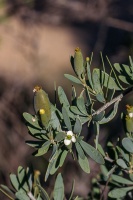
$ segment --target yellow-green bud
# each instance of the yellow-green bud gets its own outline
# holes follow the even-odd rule
[[[44,109],[40,109],[39,111],[40,115],[42,115],[46,112],[45,111]]]
[[[88,57],[86,57],[86,62],[89,62],[90,58]]]
[[[127,114],[125,118],[126,122],[126,128],[129,133],[133,132],[133,106],[126,105]]]
[[[34,93],[34,107],[36,114],[38,114],[40,118],[42,125],[46,127],[46,129],[48,125],[51,118],[51,107],[49,99],[47,94],[44,90],[43,91],[41,87],[37,86],[36,86],[33,91]]]
[[[83,78],[84,76],[84,70],[85,72],[84,65],[83,56],[81,51],[80,48],[77,47],[75,50],[74,59],[74,68],[75,72],[79,78]]]

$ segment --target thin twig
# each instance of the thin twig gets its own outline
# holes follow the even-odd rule
[[[106,187],[107,187],[110,180],[111,174],[110,174],[106,183],[106,184],[103,189],[101,195],[100,200],[104,199],[103,198],[104,193],[106,189]]]
[[[127,89],[121,94],[116,97],[109,102],[108,102],[96,111],[92,114],[92,116],[100,114],[100,113],[109,107],[109,106],[118,101],[121,101],[123,97],[133,91],[133,85],[132,87]]]
[[[114,165],[114,167],[110,170],[108,178],[106,183],[102,191],[100,199],[101,200],[103,199],[104,193],[109,183],[111,176],[115,170],[116,169],[116,165]]]

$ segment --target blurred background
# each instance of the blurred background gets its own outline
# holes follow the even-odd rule
[[[9,173],[12,172],[16,173],[18,165],[26,166],[32,165],[35,169],[39,169],[44,178],[46,158],[34,158],[31,154],[34,150],[25,144],[25,140],[31,139],[24,124],[22,113],[27,112],[34,114],[32,102],[33,102],[33,89],[35,85],[42,85],[44,89],[49,95],[51,102],[53,102],[54,96],[54,81],[63,87],[69,98],[71,94],[70,90],[71,86],[70,82],[64,78],[63,74],[68,73],[73,74],[70,63],[70,55],[73,55],[75,47],[80,47],[85,57],[90,55],[92,51],[94,54],[93,67],[100,67],[100,59],[99,52],[102,51],[104,56],[108,55],[112,63],[116,62],[127,63],[129,53],[132,57],[133,49],[133,0],[127,0],[67,0],[0,0],[0,183],[9,185]],[[91,161],[91,167],[94,171],[90,176],[81,171],[77,164],[74,163],[70,157],[66,163],[62,171],[66,185],[66,193],[70,192],[72,182],[71,177],[76,179],[75,193],[86,197],[89,190],[91,177],[96,175],[100,168]],[[121,134],[122,130],[120,118],[120,112],[115,120],[108,125],[112,127],[111,130],[106,126],[102,128],[101,141],[103,145],[108,137],[112,138],[116,137],[116,133]],[[132,103],[132,96],[129,94],[125,101],[120,104],[120,109],[127,103]],[[43,186],[50,191],[54,184],[51,178],[48,183]],[[89,134],[90,142],[92,141],[92,133],[85,128],[86,134]],[[0,199],[6,199],[0,192]],[[118,122],[119,126],[115,127]]]

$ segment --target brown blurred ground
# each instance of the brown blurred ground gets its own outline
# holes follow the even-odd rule
[[[54,80],[59,85],[63,86],[70,99],[70,91],[71,83],[63,77],[63,73],[73,73],[69,61],[70,55],[74,53],[75,47],[79,46],[87,57],[93,50],[95,61],[92,66],[99,64],[99,51],[108,54],[113,62],[126,62],[129,53],[132,53],[132,44],[133,20],[132,11],[133,5],[132,1],[112,1],[96,0],[92,2],[88,0],[84,1],[62,1],[55,1],[54,6],[52,1],[41,1],[40,5],[36,0],[31,6],[24,1],[7,1],[7,3],[0,10],[1,23],[0,24],[0,139],[0,183],[4,183],[9,184],[9,179],[8,174],[11,172],[16,172],[18,165],[26,166],[32,164],[43,172],[44,159],[38,158],[31,158],[32,149],[25,144],[25,140],[30,138],[23,122],[22,115],[23,111],[33,113],[32,100],[32,92],[34,85],[39,84],[49,93],[51,101],[53,102],[54,92]],[[70,158],[68,165],[66,162],[65,173],[65,179],[67,192],[70,191],[70,182],[73,175],[77,181],[76,193],[81,195],[86,196],[89,188],[90,177],[80,171]],[[94,175],[98,171],[98,167],[91,162]],[[104,132],[101,140],[105,140],[107,136]],[[53,187],[51,183],[45,187]],[[0,192],[0,200],[4,198]],[[117,132],[122,130],[117,126]],[[115,126],[111,131],[116,130]],[[9,17],[2,18],[6,15]],[[108,129],[105,130],[109,133]]]

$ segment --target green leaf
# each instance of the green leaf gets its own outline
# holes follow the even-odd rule
[[[28,125],[27,127],[29,131],[29,134],[33,137],[39,139],[43,139],[44,135],[45,134],[42,134],[41,130],[34,127]]]
[[[41,130],[42,129],[39,124],[38,121],[37,117],[25,112],[24,111],[23,116],[26,121],[27,122],[32,125],[32,126],[37,128]]]
[[[128,168],[124,160],[120,158],[121,159],[117,159],[116,163],[122,168],[124,169]]]
[[[67,111],[65,107],[62,107],[62,112],[64,121],[66,126],[68,130],[72,130],[71,122]]]
[[[122,66],[124,70],[125,71],[127,76],[132,77],[132,73],[130,67],[128,65],[122,64]]]
[[[103,163],[104,165],[104,160],[102,156],[99,151],[98,151],[93,147],[87,143],[82,140],[79,142],[81,146],[87,155],[88,155],[96,162],[102,165]]]
[[[15,193],[16,198],[19,200],[30,200],[30,198],[26,195],[27,194],[22,191],[19,191]]]
[[[38,183],[37,185],[39,188],[41,192],[41,197],[42,195],[43,200],[50,200],[50,199],[46,191],[46,189],[45,191],[43,187],[41,187]]]
[[[98,115],[94,115],[92,119],[92,120],[97,122],[102,120],[105,114],[105,111],[100,112]]]
[[[69,74],[64,74],[65,77],[71,81],[78,84],[82,84],[80,80],[74,76],[73,76]]]
[[[64,185],[63,180],[61,174],[62,173],[59,173],[56,179],[53,193],[54,199],[55,200],[63,200],[64,198]]]
[[[88,115],[85,104],[84,99],[84,97],[83,96],[79,96],[77,99],[77,106],[81,113],[82,113],[86,116],[88,116]]]
[[[126,150],[127,151],[130,153],[133,153],[133,143],[131,139],[129,138],[125,138],[122,140],[122,144],[123,146]]]
[[[50,162],[49,163],[46,171],[45,178],[45,182],[46,182],[49,176],[51,170],[54,163],[54,159]]]
[[[63,132],[59,132],[56,134],[55,141],[59,142],[65,139],[66,135],[67,134]]]
[[[85,88],[85,92],[87,101],[87,105],[89,106],[93,103],[92,102],[88,88]]]
[[[93,122],[93,131],[96,136],[95,142],[96,146],[96,151],[98,147],[98,145],[99,141],[98,143],[99,137],[99,133],[100,129],[99,124],[98,122]]]
[[[77,94],[76,96],[76,91],[74,86],[72,86],[72,98],[71,96],[72,105],[76,106],[74,105],[76,105],[76,101],[77,97],[76,99]]]
[[[56,156],[54,158],[54,162],[50,171],[51,176],[52,175],[57,171],[60,166],[60,156],[62,152],[62,150],[60,149],[56,152]]]
[[[108,89],[107,97],[106,101],[109,102],[112,100],[115,93],[115,89]]]
[[[21,166],[19,166],[18,169],[18,176],[19,184],[20,184],[19,188],[23,188],[25,191],[29,191],[29,187],[27,181],[26,173],[25,169]]]
[[[49,159],[49,162],[53,162],[51,161],[55,160],[56,156],[57,158],[58,152],[58,145],[57,144],[53,144],[53,148],[52,153]]]
[[[86,115],[80,112],[79,109],[75,106],[71,106],[70,109],[73,113],[77,115],[86,116]]]
[[[2,193],[3,190],[2,190],[1,189],[2,188],[3,189],[5,190],[4,191],[4,192],[7,191],[5,192],[9,192],[7,193],[13,196],[14,196],[14,194],[12,190],[5,185],[1,184],[0,186],[0,188],[1,186],[0,190]]]
[[[14,174],[10,174],[10,179],[11,183],[14,188],[14,189],[18,191],[19,189],[19,184],[17,176]]]
[[[28,167],[27,166],[26,173],[27,179],[30,192],[32,190],[33,182],[32,183],[33,174],[32,170]]]
[[[60,164],[59,164],[61,168],[62,166],[63,165],[68,153],[68,151],[67,150],[63,150],[61,154],[60,160]]]
[[[87,122],[89,123],[87,124],[90,124],[91,118],[89,117],[82,117],[80,116],[81,123],[84,124]],[[89,126],[89,125],[88,125],[88,126]]]
[[[30,146],[35,148],[39,148],[42,147],[43,143],[44,145],[44,141],[26,141],[26,144]]]
[[[66,107],[70,107],[70,105],[66,95],[62,87],[60,85],[58,88],[58,96],[61,104],[65,106]]]
[[[119,152],[128,163],[130,159],[129,158],[129,154],[124,152],[123,149],[122,149],[118,146],[115,147],[117,148]]]
[[[97,68],[94,68],[93,71],[92,75],[93,85],[94,89],[96,93],[96,97],[98,101],[103,102],[105,102],[104,96],[101,85],[100,80],[100,78],[98,72],[99,72]]]
[[[92,77],[91,77],[90,64],[87,62],[86,61],[87,67],[87,74],[90,87],[93,89]]]
[[[124,188],[119,188],[111,190],[108,194],[109,197],[114,198],[118,198],[116,199],[121,198],[122,198],[127,195],[126,194],[126,193],[131,190],[133,189],[133,187],[122,187]]]
[[[80,155],[80,158],[84,160],[85,159],[85,155],[83,150],[78,142],[75,143],[76,150],[78,154],[79,157]]]
[[[97,94],[96,93],[96,98],[99,102],[104,103],[106,102],[104,96],[102,92]]]
[[[102,144],[98,144],[98,150],[101,154],[101,155],[105,157],[106,156],[104,151],[101,145]]]
[[[97,71],[99,78],[101,81],[102,84],[103,82],[104,87],[108,87],[108,89],[111,89],[120,90],[120,88],[116,83],[115,79],[107,74],[106,72],[102,71],[99,69],[97,69]]]
[[[120,176],[116,175],[111,175],[112,180],[113,180],[119,183],[127,185],[133,185],[133,182]]]
[[[121,67],[119,63],[115,63],[114,66],[114,67],[117,71],[117,72],[121,73],[122,71]]]
[[[61,125],[59,120],[56,114],[56,109],[52,104],[51,109],[51,117],[50,124],[53,128],[54,129],[60,131],[61,129]]]
[[[87,173],[90,173],[90,170],[88,158],[85,156],[85,157],[83,160],[78,154],[78,162],[83,171]]]
[[[51,143],[51,141],[48,141],[44,143],[41,148],[38,149],[38,153],[34,155],[37,156],[41,156],[45,154],[45,152],[46,154],[49,149],[49,147]]]
[[[79,117],[77,117],[76,120],[74,127],[74,131],[73,129],[74,134],[80,134],[82,130],[82,125]]]
[[[113,119],[117,113],[118,105],[119,105],[119,101],[115,102],[114,106],[106,116],[100,121],[99,120],[99,124],[102,124],[107,123]]]
[[[130,82],[128,82],[127,78],[125,76],[121,75],[118,76],[121,81],[126,84],[130,84]]]

